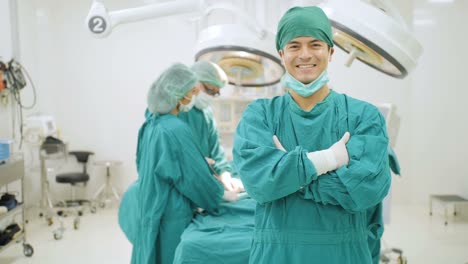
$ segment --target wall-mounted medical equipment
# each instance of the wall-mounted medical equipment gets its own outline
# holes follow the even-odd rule
[[[254,18],[247,16],[244,11],[233,5],[225,3],[208,6],[203,0],[179,0],[169,2],[147,5],[140,7],[108,12],[103,4],[98,1],[94,1],[86,19],[86,26],[95,37],[105,37],[119,24],[171,15],[187,13],[195,13],[203,19],[212,12],[217,9],[229,11],[244,22],[236,24],[223,24],[210,26],[200,31],[195,52],[195,60],[207,60],[218,64],[226,73],[231,84],[249,87],[268,86],[278,83],[284,71],[274,45],[274,34],[264,29],[260,28]]]
[[[332,24],[335,44],[349,54],[349,58],[346,65],[350,66],[355,59],[359,60],[373,68],[390,76],[402,79],[408,75],[415,67],[423,49],[420,44],[413,35],[399,13],[390,0],[372,0],[368,1],[356,0],[329,0],[319,5],[325,12],[329,18]]]
[[[12,116],[12,125],[13,129],[12,134],[12,138],[15,139],[16,127],[18,124],[20,134],[19,147],[21,150],[23,139],[23,109],[32,109],[36,103],[36,90],[33,82],[30,76],[24,67],[16,59],[12,59],[6,63],[0,59],[0,97],[2,102],[6,104],[9,102],[9,98],[11,98],[15,104],[13,105]],[[32,87],[33,93],[33,103],[28,106],[24,105],[21,95],[21,92],[27,84],[25,76],[29,79],[28,80]],[[15,122],[18,116],[19,122]]]
[[[25,87],[27,83],[22,71],[22,67],[20,63],[13,59],[8,62],[4,62],[0,60],[0,82],[1,82],[0,86],[0,90],[7,88],[11,90],[20,90]]]
[[[25,128],[24,137],[27,142],[34,145],[41,144],[44,139],[49,136],[55,136],[57,132],[57,129],[55,121],[53,117],[49,115],[38,114],[34,114],[26,118],[25,124]]]
[[[3,72],[0,68],[0,92],[5,89],[6,89],[6,81],[3,76]]]

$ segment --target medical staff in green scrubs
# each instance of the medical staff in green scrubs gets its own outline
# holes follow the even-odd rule
[[[388,192],[391,183],[388,153],[388,139],[384,119],[377,108],[370,104],[329,89],[327,68],[334,52],[332,31],[329,19],[318,6],[306,7],[295,7],[287,11],[280,21],[276,38],[276,46],[286,71],[281,82],[288,93],[271,99],[259,99],[250,104],[244,112],[235,135],[233,152],[235,165],[238,170],[246,190],[258,202],[255,214],[255,227],[249,263],[295,263],[362,264],[378,263],[380,239],[383,232],[381,202]]]
[[[194,141],[199,145],[200,149],[211,165],[217,177],[222,183],[227,191],[244,191],[242,183],[239,179],[231,177],[232,169],[231,165],[226,159],[224,150],[219,141],[219,135],[211,106],[212,99],[220,95],[220,89],[224,87],[227,83],[227,77],[224,71],[216,64],[206,61],[196,61],[191,68],[196,74],[199,80],[200,93],[197,96],[194,106],[190,111],[180,114],[179,118],[185,121],[191,128],[194,135]]]
[[[131,263],[138,264],[146,263],[173,264],[174,252],[180,240],[180,236],[191,221],[194,207],[201,207],[209,211],[215,210],[223,200],[237,200],[237,193],[225,192],[222,186],[211,173],[208,165],[202,154],[193,141],[193,136],[189,127],[176,116],[182,111],[189,111],[194,104],[193,100],[198,92],[196,74],[186,66],[181,64],[174,64],[160,75],[150,88],[147,99],[148,107],[146,114],[146,119],[139,131],[136,159],[138,178],[125,193],[119,209],[119,224],[127,237],[133,245],[132,258]]]

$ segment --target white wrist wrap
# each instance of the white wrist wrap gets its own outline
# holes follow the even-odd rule
[[[326,150],[310,152],[306,154],[309,159],[314,165],[317,171],[318,176],[319,176],[328,172],[329,171],[335,170],[337,166],[337,162],[334,156],[332,151],[330,149],[326,149]]]

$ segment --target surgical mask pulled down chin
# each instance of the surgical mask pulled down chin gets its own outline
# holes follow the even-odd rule
[[[319,77],[315,80],[308,84],[304,84],[296,79],[291,75],[287,72],[285,73],[281,79],[281,83],[286,87],[290,88],[298,94],[303,97],[307,97],[312,95],[327,83],[328,83],[329,79],[328,77],[327,70],[324,70]]]
[[[197,109],[201,110],[206,108],[211,105],[212,100],[212,96],[209,95],[203,92],[200,92],[197,97],[195,101],[195,105],[194,105]]]
[[[197,100],[197,96],[195,95],[193,95],[189,104],[185,105],[181,103],[180,104],[178,108],[179,112],[188,112],[192,109],[194,105],[196,100]],[[185,98],[188,100],[188,98],[184,97]]]

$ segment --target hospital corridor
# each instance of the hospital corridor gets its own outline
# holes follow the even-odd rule
[[[468,52],[463,45],[468,39],[464,25],[468,24],[468,0],[94,0],[72,1],[48,0],[0,0],[0,264],[110,263],[115,264],[248,264],[271,263],[371,264],[468,264],[468,172],[466,99],[468,95],[464,78]]]

